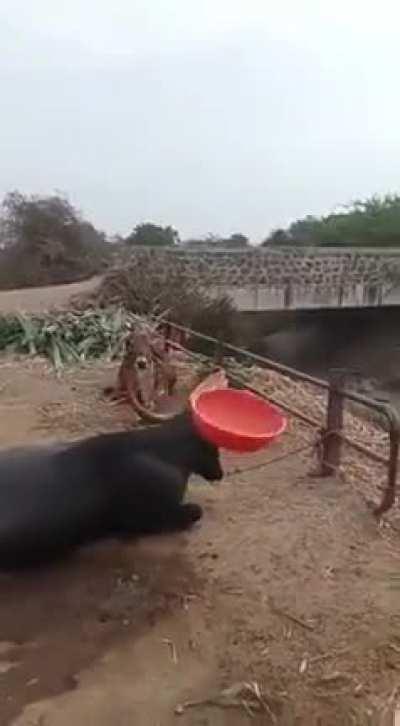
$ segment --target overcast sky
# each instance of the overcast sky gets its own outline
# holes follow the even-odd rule
[[[66,0],[62,5],[51,0],[0,0],[0,82],[1,86],[0,155],[0,195],[16,187],[23,192],[44,194],[63,190],[94,224],[108,232],[126,234],[136,223],[149,220],[175,226],[183,237],[241,231],[257,242],[273,228],[310,213],[323,213],[353,199],[377,193],[400,191],[400,7],[397,1],[335,0],[334,4],[315,0],[119,0]]]

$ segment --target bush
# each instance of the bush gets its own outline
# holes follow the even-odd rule
[[[139,315],[156,316],[163,315],[166,319],[211,336],[231,341],[234,337],[236,310],[230,299],[225,296],[213,297],[200,285],[194,286],[181,274],[177,272],[166,280],[161,280],[155,276],[143,274],[140,267],[134,263],[123,269],[115,269],[106,274],[96,291],[75,301],[79,308],[88,306],[106,308],[112,305],[121,305],[127,310]]]
[[[104,235],[96,230],[90,223],[83,219],[70,203],[63,197],[57,195],[46,197],[21,195],[18,191],[6,195],[1,208],[0,223],[1,240],[0,263],[0,288],[5,289],[32,286],[38,286],[71,282],[87,278],[103,270],[111,255],[111,246],[107,243]]]

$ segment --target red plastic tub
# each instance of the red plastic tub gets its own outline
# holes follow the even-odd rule
[[[195,426],[202,437],[213,443],[218,447],[238,452],[253,452],[265,447],[277,439],[285,430],[287,421],[280,411],[262,398],[248,391],[227,388],[206,391],[191,399],[192,414]]]

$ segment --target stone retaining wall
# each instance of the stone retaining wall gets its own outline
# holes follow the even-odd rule
[[[400,303],[400,250],[394,249],[377,250],[363,249],[293,248],[268,249],[264,248],[235,251],[186,250],[181,248],[137,248],[132,250],[129,262],[139,265],[143,274],[155,276],[160,280],[166,280],[178,273],[186,280],[200,282],[216,292],[224,292],[230,295],[241,309],[271,309],[321,307],[362,306]]]

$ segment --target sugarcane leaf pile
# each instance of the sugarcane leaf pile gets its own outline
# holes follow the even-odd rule
[[[100,310],[90,309],[81,311],[39,314],[30,316],[19,314],[0,316],[0,351],[18,354],[40,355],[48,358],[58,371],[65,365],[103,357],[110,360],[117,357],[121,352],[127,331],[138,322],[138,318],[120,307]]]

